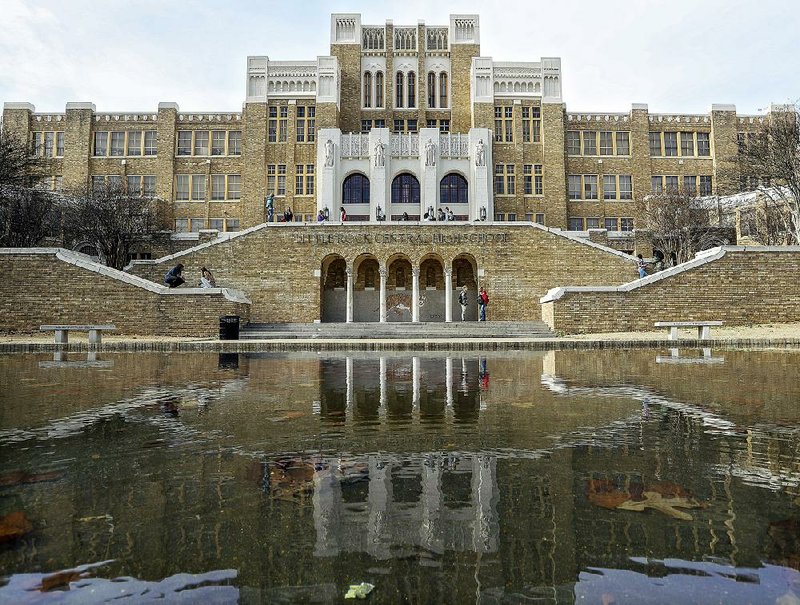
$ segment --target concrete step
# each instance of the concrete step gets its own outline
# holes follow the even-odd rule
[[[244,340],[261,339],[294,339],[303,338],[326,339],[362,339],[366,338],[379,339],[455,338],[480,338],[551,337],[555,336],[544,322],[474,322],[432,323],[414,323],[408,322],[374,323],[370,322],[301,324],[249,324],[241,329],[240,338]]]

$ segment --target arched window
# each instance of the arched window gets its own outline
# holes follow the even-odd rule
[[[436,273],[433,267],[429,266],[426,271],[426,287],[436,287]]]
[[[427,79],[428,105],[431,109],[436,107],[436,74],[433,72],[429,72]]]
[[[403,107],[404,93],[403,95],[404,87],[404,77],[403,73],[398,71],[396,75],[396,107]]]
[[[365,175],[356,173],[349,176],[345,179],[343,184],[342,199],[342,204],[348,204],[369,203],[370,198],[369,191],[369,180]]]
[[[407,78],[408,94],[408,102],[407,107],[412,108],[416,106],[415,99],[416,101],[415,87],[416,89],[416,78],[414,72],[408,72]]]
[[[411,174],[405,173],[397,176],[392,182],[391,201],[394,204],[420,204],[420,186],[418,180]]]
[[[397,288],[405,288],[405,271],[403,267],[399,267],[396,269],[395,286]]]
[[[375,288],[375,274],[374,270],[369,266],[365,271],[365,288]]]
[[[442,108],[448,107],[448,76],[446,72],[441,72],[439,78],[439,86],[440,90],[439,94],[440,102],[439,106]]]
[[[458,174],[451,173],[445,176],[440,183],[440,204],[445,205],[458,204],[462,203],[466,204],[468,201],[468,186],[465,178]]]
[[[365,72],[363,79],[363,105],[366,109],[371,107],[372,93],[372,74],[369,72]]]
[[[382,72],[378,71],[375,76],[375,106],[379,108],[383,107],[384,103],[384,77]]]

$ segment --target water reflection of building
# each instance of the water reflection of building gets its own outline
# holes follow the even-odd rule
[[[332,459],[320,464],[314,475],[313,505],[316,534],[315,556],[332,556],[343,552],[365,552],[381,560],[395,556],[399,547],[419,547],[435,553],[450,551],[494,552],[498,549],[499,525],[496,507],[499,496],[496,474],[496,458],[480,454],[452,454],[433,453],[412,458],[394,459],[377,455],[368,455],[368,483],[350,481],[341,472],[337,461]]]
[[[456,423],[477,422],[480,412],[488,404],[484,384],[489,384],[485,358],[477,358],[384,356],[378,357],[349,355],[345,357],[334,357],[321,360],[320,414],[327,421],[413,420],[421,422],[449,418]]]

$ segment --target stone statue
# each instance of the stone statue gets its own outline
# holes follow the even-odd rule
[[[375,167],[383,167],[385,163],[385,146],[380,140],[376,142],[375,151]]]
[[[334,144],[332,140],[328,139],[324,145],[325,155],[325,166],[332,167],[334,164]]]
[[[426,160],[425,163],[426,166],[435,166],[436,158],[436,146],[432,139],[428,139],[425,145]]]
[[[482,139],[476,144],[476,161],[475,159],[476,166],[485,166],[486,159],[485,156],[485,146]]]

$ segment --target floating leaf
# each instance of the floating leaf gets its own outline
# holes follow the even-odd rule
[[[20,538],[32,531],[32,525],[23,511],[17,511],[0,518],[0,543],[10,542]]]
[[[350,585],[350,586],[344,598],[347,599],[365,599],[368,595],[374,588],[374,585],[365,582],[361,582],[363,583]]]
[[[694,518],[687,513],[677,510],[679,508],[685,508],[689,509],[698,508],[703,508],[702,504],[692,499],[679,497],[665,498],[659,493],[652,491],[646,491],[642,494],[645,500],[639,501],[630,500],[619,505],[617,509],[642,512],[649,508],[653,509],[675,518],[690,521]]]

